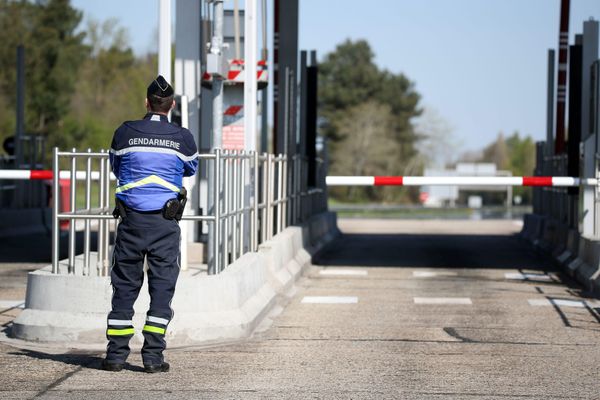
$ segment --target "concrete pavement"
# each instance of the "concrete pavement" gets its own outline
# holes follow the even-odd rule
[[[282,304],[251,340],[218,346],[169,349],[167,356],[173,367],[169,374],[151,375],[141,373],[141,360],[136,351],[126,372],[110,373],[98,370],[102,354],[30,346],[26,349],[0,344],[0,398],[113,399],[387,399],[600,399],[600,383],[597,372],[600,359],[599,305],[514,235],[521,227],[513,221],[438,221],[340,220],[340,227],[346,234],[320,254],[288,304]]]

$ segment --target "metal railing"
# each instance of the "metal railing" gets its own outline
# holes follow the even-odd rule
[[[184,214],[182,220],[194,223],[212,224],[212,230],[208,241],[210,248],[209,271],[217,274],[248,251],[257,251],[259,244],[268,240],[288,226],[304,221],[316,213],[326,210],[327,204],[325,188],[326,164],[317,158],[317,187],[307,187],[308,159],[297,156],[292,158],[290,163],[287,156],[243,151],[224,151],[217,149],[213,152],[198,155],[201,167],[213,163],[209,170],[213,175],[211,190],[197,193],[201,196],[213,196],[208,203],[213,205],[206,215]],[[118,221],[113,218],[114,198],[112,188],[115,179],[111,172],[107,152],[77,151],[63,152],[55,148],[53,155],[53,190],[52,272],[98,276],[108,275],[111,248],[117,229]],[[60,261],[61,222],[68,221],[68,259]],[[67,175],[70,182],[68,211],[60,195],[60,180]],[[78,230],[82,231],[83,251],[81,257],[76,254]],[[96,255],[92,253],[92,237],[95,230]]]

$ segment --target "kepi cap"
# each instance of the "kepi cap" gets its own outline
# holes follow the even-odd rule
[[[158,75],[156,79],[151,82],[147,89],[147,97],[150,97],[152,95],[160,97],[168,97],[174,95],[174,90],[172,86],[168,83],[162,75]]]

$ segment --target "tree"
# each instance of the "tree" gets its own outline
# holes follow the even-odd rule
[[[483,157],[481,161],[486,162],[494,163],[498,169],[503,170],[509,168],[510,164],[510,160],[508,152],[508,148],[502,132],[500,132],[497,137],[494,143],[491,144],[486,147],[483,152]]]
[[[420,95],[414,90],[414,85],[406,76],[379,69],[373,60],[374,55],[368,43],[362,39],[355,42],[348,40],[336,47],[334,51],[326,55],[324,60],[319,66],[319,104],[320,132],[329,139],[331,164],[332,168],[339,169],[341,165],[346,165],[344,160],[348,158],[348,145],[365,142],[360,136],[369,136],[356,129],[348,130],[348,121],[358,124],[356,112],[374,112],[368,125],[370,129],[386,129],[376,134],[378,138],[385,138],[385,143],[390,144],[383,147],[376,147],[376,152],[369,148],[362,149],[368,156],[377,159],[371,163],[376,164],[380,161],[399,172],[404,166],[412,164],[412,160],[417,154],[415,145],[419,138],[414,128],[412,119],[422,113],[418,106]],[[385,116],[386,120],[376,124],[373,119]],[[375,146],[381,139],[364,144],[368,146]],[[379,196],[371,193],[370,198],[375,199]],[[340,173],[349,174],[349,170]],[[385,113],[381,107],[386,107]]]
[[[532,138],[529,136],[521,138],[518,132],[514,132],[506,141],[503,134],[499,133],[495,141],[484,148],[483,154],[477,162],[490,162],[495,164],[498,169],[508,170],[515,176],[531,175],[535,167],[535,144]],[[531,203],[531,189],[522,187],[514,187],[514,194],[522,197],[524,203]]]
[[[318,96],[320,117],[323,119],[322,130],[325,136],[334,141],[339,139],[339,133],[335,128],[335,121],[346,113],[348,109],[375,97],[375,93],[380,86],[380,73],[373,61],[374,55],[368,43],[362,39],[356,42],[347,41],[337,46],[336,50],[326,55],[324,61],[319,64],[319,91]]]
[[[421,138],[417,143],[417,156],[414,161],[423,169],[425,167],[432,167],[443,168],[452,162],[455,157],[456,151],[458,146],[456,140],[453,136],[453,128],[435,109],[429,108],[425,108],[416,125],[417,136]]]
[[[82,65],[79,72],[75,91],[71,99],[71,106],[65,122],[65,130],[68,134],[61,138],[60,147],[87,146],[94,148],[104,148],[108,146],[111,136],[118,125],[125,120],[138,119],[144,114],[144,98],[146,85],[153,77],[155,61],[154,56],[136,58],[127,43],[127,33],[113,18],[101,23],[93,20],[88,23],[87,32],[88,41],[91,51],[89,56]]]
[[[85,32],[75,32],[82,18],[81,12],[71,7],[69,0],[41,0],[33,2],[23,0],[19,1],[0,0],[0,28],[3,33],[3,44],[0,56],[0,86],[7,95],[8,101],[13,109],[15,100],[15,49],[20,44],[25,45],[26,55],[26,128],[28,132],[48,135],[55,140],[64,117],[68,111],[79,67],[88,54],[88,47],[83,44]]]

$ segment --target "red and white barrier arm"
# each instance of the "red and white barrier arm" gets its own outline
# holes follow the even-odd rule
[[[326,182],[327,186],[510,186],[565,187],[590,186],[598,186],[598,179],[590,178],[583,179],[571,177],[555,177],[533,176],[516,177],[450,176],[443,176],[439,177],[431,176],[326,176]]]
[[[0,180],[49,180],[53,179],[53,170],[0,170]],[[77,171],[75,176],[77,180],[86,180],[86,171]],[[71,175],[70,171],[60,171],[59,179],[70,179]],[[100,173],[97,171],[91,171],[91,180],[100,180]],[[117,180],[111,172],[111,180]]]

